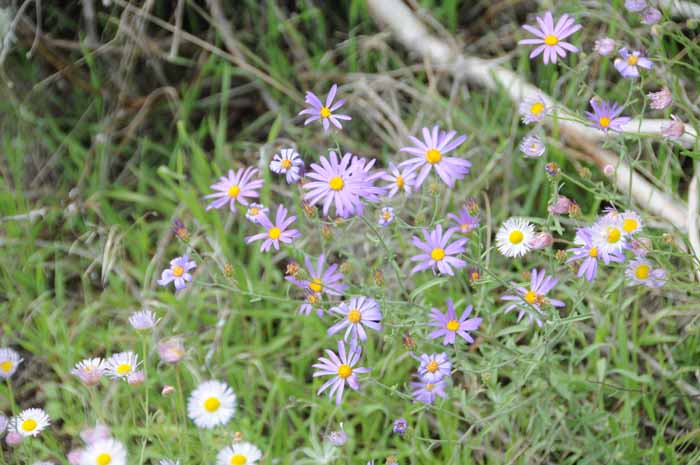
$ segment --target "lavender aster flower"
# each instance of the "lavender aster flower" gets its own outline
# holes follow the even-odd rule
[[[313,373],[313,377],[326,376],[332,376],[332,378],[325,382],[318,391],[317,396],[330,387],[329,398],[336,394],[336,405],[340,405],[344,388],[346,384],[353,390],[359,390],[359,384],[357,378],[357,374],[368,373],[371,369],[360,367],[355,367],[362,353],[362,347],[351,345],[348,351],[343,340],[338,340],[338,354],[329,349],[325,350],[327,357],[319,357],[318,362],[312,366],[318,370]]]
[[[255,224],[259,224],[259,220],[262,215],[266,215],[269,213],[269,209],[262,204],[256,203],[251,203],[248,208],[245,217],[250,221]]]
[[[529,135],[524,137],[519,146],[520,150],[526,157],[531,158],[538,158],[542,156],[545,152],[546,148],[540,137]]]
[[[10,348],[0,348],[0,378],[7,379],[11,377],[16,371],[19,365],[21,364],[23,360],[16,351]]]
[[[274,224],[270,221],[266,215],[260,215],[259,220],[260,224],[265,228],[266,232],[246,237],[246,243],[251,243],[260,240],[264,240],[260,247],[260,251],[264,252],[269,250],[271,246],[274,246],[275,250],[279,250],[280,242],[288,244],[301,235],[297,229],[288,229],[296,219],[296,215],[287,217],[287,210],[281,203],[278,207]]]
[[[626,0],[624,5],[626,9],[630,12],[639,12],[643,10],[647,7],[647,3],[646,0]]]
[[[647,97],[651,100],[650,104],[650,108],[658,110],[662,110],[668,107],[672,102],[672,94],[668,88],[664,87],[660,91],[647,94]]]
[[[384,187],[388,189],[387,196],[390,198],[394,196],[401,191],[405,192],[408,196],[412,192],[416,176],[415,172],[409,169],[401,170],[392,163],[390,161],[389,168],[389,173],[384,173],[381,179],[390,182]]]
[[[540,94],[536,96],[527,98],[519,106],[519,111],[523,124],[528,124],[541,121],[549,112],[549,108],[545,100]]]
[[[206,208],[207,211],[215,208],[217,209],[229,204],[230,211],[235,213],[235,204],[237,202],[245,206],[248,205],[248,198],[255,198],[259,197],[258,189],[262,188],[263,184],[263,179],[250,179],[258,173],[257,169],[249,167],[247,168],[241,168],[236,172],[229,170],[227,176],[221,176],[220,181],[210,186],[210,188],[218,192],[204,196],[208,199],[215,199]]]
[[[154,312],[147,310],[132,313],[129,318],[129,322],[134,329],[139,330],[145,330],[152,329],[156,325],[158,321]]]
[[[318,317],[322,318],[324,313],[324,309],[320,305],[322,301],[322,295],[307,289],[304,291],[305,295],[305,299],[298,309],[298,314],[302,314],[306,316],[310,315],[312,311],[315,311]]]
[[[461,135],[455,139],[456,131],[444,132],[437,125],[432,128],[432,132],[427,128],[422,128],[423,141],[413,136],[408,136],[414,145],[399,149],[410,154],[414,157],[400,163],[398,167],[406,167],[413,171],[420,170],[415,183],[416,188],[420,187],[430,172],[434,168],[438,175],[447,186],[452,187],[455,181],[463,178],[470,172],[471,162],[457,157],[445,157],[444,155],[454,150],[467,140],[467,135]]]
[[[157,350],[160,358],[163,362],[173,364],[177,363],[183,359],[186,352],[184,344],[180,338],[175,337],[160,341],[157,347]]]
[[[451,370],[452,366],[447,354],[443,352],[444,353],[423,354],[416,358],[421,363],[418,369],[418,373],[423,381],[435,383],[451,375]]]
[[[393,222],[395,218],[394,211],[393,207],[387,206],[381,209],[379,218],[378,222],[379,226],[386,227]]]
[[[408,424],[407,420],[403,418],[398,418],[400,419],[395,420],[393,424],[393,431],[395,434],[404,435],[408,428]]]
[[[624,78],[637,78],[640,76],[639,71],[639,67],[647,70],[651,69],[653,65],[652,61],[642,55],[642,51],[631,51],[626,48],[623,48],[618,52],[621,58],[616,59],[614,63],[615,68],[619,71]]]
[[[303,169],[304,163],[299,154],[293,149],[283,149],[279,154],[275,154],[269,165],[270,169],[275,173],[280,174],[284,174],[286,178],[286,183],[291,184],[297,182],[301,177],[300,173]]]
[[[682,137],[685,131],[685,127],[682,121],[675,116],[676,115],[671,115],[672,121],[667,125],[662,126],[661,132],[664,137],[674,139],[678,139]]]
[[[458,335],[469,343],[473,343],[474,341],[469,332],[478,329],[482,320],[481,318],[468,318],[473,309],[472,305],[467,306],[459,318],[457,318],[452,299],[447,299],[447,312],[444,314],[436,308],[432,308],[431,315],[432,321],[429,325],[438,328],[429,334],[430,339],[443,338],[443,345],[454,344],[457,336]]]
[[[633,283],[645,285],[650,288],[660,288],[665,284],[666,278],[666,272],[662,269],[654,269],[651,263],[644,258],[638,258],[629,263],[627,268],[625,274]]]
[[[329,433],[326,437],[329,442],[335,446],[340,447],[346,444],[347,440],[347,435],[343,429],[343,425],[344,424],[340,423],[340,431],[333,431]]]
[[[662,12],[657,9],[652,7],[648,7],[650,8],[645,9],[642,15],[642,23],[649,25],[653,25],[659,22],[663,17]]]
[[[447,215],[456,225],[451,230],[458,231],[463,234],[467,234],[478,227],[480,223],[480,218],[479,214],[473,215],[470,214],[469,206],[465,205],[461,207],[458,215],[451,213]]]
[[[610,130],[621,131],[623,126],[629,122],[631,118],[620,115],[623,109],[622,107],[615,102],[611,104],[604,100],[599,101],[593,97],[589,102],[594,112],[586,112],[587,117],[593,124],[593,126],[598,128],[607,133]]]
[[[602,56],[606,56],[610,54],[614,51],[616,45],[615,41],[611,38],[607,37],[603,37],[598,39],[595,41],[594,50],[597,53]]]
[[[156,282],[161,286],[166,286],[173,281],[176,290],[181,290],[186,287],[186,283],[192,281],[192,275],[188,272],[196,267],[196,263],[194,261],[190,261],[188,254],[174,259],[170,261],[170,267],[162,272],[161,279]]]
[[[347,152],[340,161],[335,152],[331,151],[328,159],[320,157],[320,165],[315,163],[311,165],[311,171],[306,176],[314,180],[303,184],[303,188],[307,191],[304,195],[304,199],[312,205],[323,201],[323,214],[328,215],[331,204],[335,205],[336,213],[340,216],[346,218],[363,212],[363,200],[371,202],[379,202],[379,196],[385,192],[383,188],[375,187],[374,183],[379,175],[370,173],[369,169],[373,166],[375,159],[368,163],[365,159],[356,157]]]
[[[342,295],[348,286],[341,283],[344,275],[337,271],[339,265],[333,264],[324,270],[325,264],[325,257],[322,253],[318,258],[315,269],[307,255],[305,261],[310,280],[299,280],[292,276],[287,276],[285,279],[300,288],[306,290],[319,294],[323,293],[333,296],[338,296]]]
[[[104,372],[104,361],[100,358],[84,359],[77,363],[73,369],[71,369],[70,373],[77,377],[87,386],[93,386],[98,384]]]
[[[543,60],[545,64],[557,62],[558,56],[564,58],[568,51],[574,53],[579,52],[578,48],[563,40],[581,29],[581,25],[575,23],[575,19],[565,14],[561,16],[555,26],[551,11],[547,11],[543,17],[536,17],[539,28],[528,25],[523,25],[523,28],[538,37],[535,39],[523,39],[518,42],[519,45],[538,45],[530,54],[529,58],[534,58],[543,53]]]
[[[382,316],[378,303],[373,298],[361,296],[352,298],[347,302],[343,302],[339,305],[330,309],[330,312],[335,313],[343,317],[343,319],[328,329],[328,335],[332,335],[346,328],[344,339],[346,342],[351,334],[351,344],[356,345],[358,338],[362,341],[367,341],[366,327],[380,332],[382,328],[381,324]]]
[[[298,115],[310,115],[304,122],[305,126],[316,120],[321,120],[325,132],[329,129],[331,122],[337,129],[343,129],[340,120],[352,120],[350,116],[343,114],[335,114],[334,112],[340,108],[345,102],[344,98],[332,103],[335,98],[338,86],[333,84],[324,104],[313,92],[306,91],[305,102],[309,107],[301,111]]]
[[[624,255],[620,252],[613,251],[608,253],[599,250],[594,244],[591,230],[587,227],[578,229],[575,237],[574,242],[579,247],[574,247],[568,250],[573,254],[567,261],[567,263],[575,261],[582,260],[576,276],[583,277],[590,282],[594,280],[597,273],[598,264],[598,260],[602,259],[606,265],[612,262],[624,262]]]
[[[435,382],[431,382],[421,379],[410,383],[413,390],[412,395],[414,398],[414,402],[421,402],[427,404],[431,404],[435,401],[436,397],[447,398],[447,395],[445,391],[445,380],[440,380]]]
[[[534,269],[531,272],[531,280],[529,290],[512,282],[516,289],[517,294],[510,294],[502,296],[500,300],[511,302],[505,309],[505,313],[518,309],[518,323],[526,314],[531,322],[535,320],[539,327],[542,326],[542,321],[539,316],[544,314],[541,307],[546,304],[556,307],[561,307],[565,306],[564,302],[554,299],[547,298],[546,294],[552,290],[558,282],[558,279],[551,276],[546,276],[545,271]]]
[[[467,242],[467,238],[462,238],[449,243],[450,238],[454,234],[454,230],[448,230],[443,234],[442,225],[438,224],[434,230],[430,231],[423,229],[422,233],[425,240],[422,242],[418,236],[413,236],[412,242],[414,246],[421,250],[423,253],[411,257],[409,260],[419,262],[411,271],[411,275],[431,267],[434,273],[446,274],[451,276],[455,275],[452,268],[460,269],[466,266],[466,262],[455,256],[465,252],[465,246]]]

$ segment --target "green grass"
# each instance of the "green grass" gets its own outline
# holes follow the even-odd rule
[[[556,249],[567,248],[576,225],[591,221],[608,202],[642,211],[624,192],[616,192],[599,170],[574,159],[554,134],[549,133],[547,158],[560,164],[563,175],[553,180],[544,173],[544,161],[524,160],[516,146],[527,131],[506,94],[469,87],[439,70],[427,69],[374,24],[363,1],[344,2],[340,8],[301,1],[293,10],[281,2],[247,0],[227,11],[248,69],[231,63],[201,7],[187,1],[183,25],[189,33],[211,44],[207,48],[183,38],[178,60],[167,62],[171,34],[149,19],[141,36],[117,33],[122,7],[97,8],[102,43],[113,40],[114,51],[95,50],[87,45],[78,2],[63,9],[44,4],[44,30],[51,36],[27,59],[33,36],[23,31],[4,66],[0,175],[0,346],[18,349],[26,360],[9,384],[0,387],[0,410],[6,414],[30,407],[45,407],[54,425],[35,439],[0,451],[0,463],[15,464],[50,459],[63,464],[68,450],[80,445],[79,430],[101,420],[129,447],[129,464],[154,463],[163,458],[179,458],[182,464],[214,463],[216,453],[238,432],[265,451],[265,464],[361,464],[395,455],[401,464],[698,464],[699,404],[681,386],[697,387],[699,293],[687,247],[687,236],[645,213],[653,260],[669,272],[669,284],[659,292],[626,286],[623,266],[608,267],[593,285],[581,280],[549,250],[518,260],[506,260],[493,249],[493,232],[508,216],[526,216],[557,233]],[[437,123],[471,136],[461,154],[474,162],[473,172],[450,191],[443,186],[394,203],[403,224],[378,232],[357,218],[336,224],[303,214],[300,192],[264,170],[263,204],[283,202],[298,216],[303,238],[280,253],[261,253],[243,240],[257,229],[226,210],[206,212],[203,198],[215,178],[233,166],[265,166],[275,151],[294,143],[309,163],[332,147],[374,157],[385,167],[405,142],[391,117],[398,117],[411,134]],[[677,95],[673,112],[698,130],[697,83],[700,62],[697,30],[667,21],[655,36],[618,2],[589,11],[578,1],[558,2],[557,13],[573,12],[585,27],[572,41],[589,52],[595,39],[606,33],[635,48],[644,47],[659,66],[639,83],[620,79],[610,59],[589,54],[567,59],[564,66],[546,67],[516,47],[520,26],[538,12],[519,2],[490,19],[467,21],[490,3],[421,1],[429,14],[460,41],[486,28],[491,31],[468,51],[486,56],[517,50],[509,65],[582,115],[592,94],[628,104],[627,115],[648,107],[643,94],[666,85]],[[382,334],[371,334],[361,364],[373,368],[359,392],[347,392],[342,407],[317,395],[311,365],[336,339],[325,335],[331,319],[296,316],[300,295],[283,280],[286,262],[322,253],[343,265],[350,294],[371,295],[379,301],[386,321]],[[409,380],[417,365],[401,341],[409,333],[417,342],[417,353],[443,350],[428,339],[427,312],[451,297],[460,309],[471,302],[484,320],[476,344],[446,348],[456,369],[447,398],[430,407],[410,402]],[[483,279],[470,284],[464,274],[450,280],[425,273],[409,276],[414,228],[443,220],[471,195],[482,205],[482,227],[472,235],[466,260],[482,269]],[[667,192],[684,199],[699,147],[685,150],[661,139],[625,137],[604,144]],[[515,324],[514,314],[504,315],[498,298],[535,265],[561,277],[556,293],[568,305],[543,328]],[[226,427],[200,432],[185,416],[182,403],[199,381],[214,378],[228,382],[238,396],[239,411]],[[146,359],[147,381],[142,387],[107,381],[95,390],[84,387],[68,372],[78,360],[132,349]],[[307,89],[324,95],[332,82],[340,82],[352,120],[333,138],[295,118]],[[190,250],[200,265],[192,288],[178,295],[155,284],[168,260]],[[187,342],[187,360],[176,368],[160,363],[155,348],[159,338],[180,334]],[[139,335],[126,322],[132,310],[150,308],[162,318],[154,334]],[[546,209],[557,190],[580,203],[581,218],[551,217]],[[331,449],[322,438],[342,422],[350,440],[344,448]],[[171,221],[181,217],[191,231],[187,243],[172,236]],[[171,2],[157,1],[150,13],[172,24]],[[400,416],[409,419],[410,431],[402,438],[391,434],[391,423]],[[159,394],[165,384],[183,388],[167,398]],[[56,61],[74,66],[57,77]],[[63,48],[55,39],[74,41],[79,48]],[[381,286],[374,281],[375,270],[384,274]],[[40,209],[43,215],[30,219],[25,214]]]

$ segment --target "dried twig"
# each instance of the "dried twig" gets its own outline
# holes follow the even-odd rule
[[[181,39],[182,23],[184,8],[185,0],[178,0],[175,11],[175,32],[174,30],[173,35],[169,56],[171,60],[176,58],[178,55],[179,47]]]

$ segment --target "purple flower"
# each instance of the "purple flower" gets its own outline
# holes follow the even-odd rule
[[[549,213],[554,214],[561,215],[569,213],[571,207],[576,203],[567,197],[563,196],[558,196],[555,202],[551,204],[547,208]]]
[[[235,213],[235,207],[236,201],[245,206],[249,203],[247,198],[255,198],[259,197],[258,189],[262,188],[263,184],[263,179],[250,179],[259,172],[256,168],[249,167],[247,168],[240,168],[236,173],[232,170],[228,170],[228,176],[221,176],[220,181],[210,186],[214,190],[218,192],[204,196],[208,199],[215,199],[206,208],[206,210],[221,208],[228,203],[231,211]]]
[[[539,158],[545,153],[546,149],[545,145],[539,137],[531,135],[527,135],[529,136],[524,137],[519,146],[519,148],[524,155],[529,158]]]
[[[626,48],[622,48],[618,52],[621,58],[615,59],[614,64],[615,68],[619,71],[624,78],[637,78],[640,76],[639,71],[639,67],[647,70],[651,69],[653,65],[652,61],[642,55],[642,51],[630,51]]]
[[[561,307],[565,306],[564,302],[554,299],[547,298],[546,294],[553,289],[559,280],[551,276],[547,277],[544,270],[531,269],[531,280],[529,290],[514,283],[511,284],[516,287],[517,294],[511,294],[502,296],[500,300],[505,301],[513,302],[506,307],[505,314],[515,309],[519,310],[517,322],[519,322],[527,313],[530,323],[534,319],[539,326],[542,326],[542,322],[538,315],[545,315],[541,308],[545,303],[557,307]],[[536,313],[532,313],[534,309]]]
[[[305,256],[305,263],[310,279],[306,280],[299,280],[289,275],[285,279],[300,288],[318,294],[324,293],[328,295],[337,296],[343,295],[343,293],[348,286],[339,282],[343,279],[344,275],[336,271],[339,265],[335,264],[329,266],[324,272],[325,261],[325,257],[322,253],[318,258],[316,267],[314,268],[309,257]]]
[[[305,175],[315,181],[303,183],[303,188],[307,191],[304,195],[304,199],[313,205],[323,201],[323,214],[328,215],[331,204],[335,205],[336,213],[340,216],[346,218],[363,212],[363,200],[371,202],[379,202],[379,196],[385,192],[383,188],[375,187],[374,182],[385,173],[370,173],[370,169],[374,165],[375,159],[368,162],[347,152],[339,162],[336,152],[331,151],[329,159],[320,157],[320,165],[315,163],[311,165],[311,171]]]
[[[258,219],[259,223],[266,229],[266,232],[246,237],[247,244],[264,239],[259,251],[264,252],[269,250],[271,246],[274,246],[275,250],[279,250],[280,242],[288,244],[301,235],[297,229],[286,229],[296,220],[296,216],[291,216],[287,217],[287,210],[281,203],[278,207],[274,224],[268,219],[267,215],[261,215]]]
[[[151,329],[157,324],[158,320],[156,317],[155,313],[149,310],[147,310],[134,312],[129,318],[129,322],[134,329],[139,330],[146,330]]]
[[[530,241],[529,246],[534,250],[540,250],[549,247],[553,244],[553,237],[551,233],[545,232],[540,232],[535,234],[535,235]]]
[[[158,343],[157,350],[160,358],[163,362],[173,364],[180,362],[185,357],[186,350],[182,340],[178,337],[174,337],[163,340]]]
[[[624,5],[627,10],[631,12],[639,12],[645,9],[647,6],[646,0],[626,0]]]
[[[452,276],[454,275],[452,268],[460,269],[466,266],[466,262],[454,256],[465,252],[465,246],[467,242],[467,238],[462,238],[450,243],[448,243],[455,230],[447,230],[443,236],[442,226],[439,223],[433,231],[429,231],[425,229],[422,231],[425,241],[421,241],[418,236],[413,236],[412,244],[425,253],[423,253],[413,256],[409,260],[419,262],[411,271],[411,275],[431,267],[434,273],[446,274]]]
[[[610,130],[621,131],[623,126],[632,120],[629,117],[619,116],[624,109],[615,102],[611,104],[604,100],[600,100],[600,103],[596,98],[592,98],[589,102],[594,112],[586,112],[587,117],[593,124],[593,126],[599,128],[607,133]]]
[[[673,121],[666,125],[662,126],[661,132],[664,137],[674,139],[678,139],[682,137],[685,131],[684,123],[674,115],[670,115]]]
[[[467,234],[478,227],[480,223],[480,216],[477,214],[473,216],[470,213],[469,206],[465,205],[461,207],[458,215],[451,213],[446,216],[455,222],[455,226],[450,230],[458,231],[463,234]]]
[[[316,313],[319,318],[323,318],[324,310],[320,305],[322,301],[322,296],[320,293],[316,293],[308,289],[304,291],[305,295],[305,299],[298,309],[298,314],[302,314],[308,317],[314,309]]]
[[[261,216],[265,215],[269,212],[269,208],[265,207],[263,204],[255,203],[251,203],[248,208],[245,217],[254,224],[258,224]]]
[[[429,382],[435,383],[451,375],[451,370],[452,366],[447,354],[443,352],[444,353],[425,354],[425,353],[416,358],[420,363],[418,370],[418,373],[422,380]]]
[[[403,418],[398,418],[400,419],[395,420],[393,424],[393,431],[395,434],[404,435],[408,428],[408,424],[407,420]]]
[[[474,341],[469,332],[478,329],[482,321],[482,318],[468,318],[473,309],[472,305],[467,306],[461,316],[457,319],[452,299],[447,299],[447,312],[444,314],[436,308],[432,308],[431,315],[432,321],[430,326],[439,328],[430,333],[429,337],[432,339],[443,337],[443,345],[454,344],[457,334],[469,343],[473,343]]]
[[[653,25],[659,22],[663,17],[662,13],[657,9],[652,7],[648,7],[650,8],[645,9],[642,16],[642,23],[649,25]]]
[[[343,98],[333,103],[337,90],[337,85],[333,84],[324,104],[313,92],[307,91],[305,97],[305,102],[309,107],[301,111],[298,115],[310,115],[304,122],[305,126],[314,121],[321,119],[325,132],[329,129],[331,122],[337,129],[343,129],[340,120],[352,120],[350,116],[343,114],[335,114],[334,112],[340,108],[345,102]]]
[[[352,335],[351,344],[356,345],[358,338],[362,341],[367,341],[367,336],[365,326],[376,331],[381,331],[382,327],[381,325],[382,315],[377,302],[373,299],[368,297],[361,296],[352,298],[347,302],[343,302],[339,305],[328,310],[342,316],[342,320],[328,329],[328,335],[332,335],[346,328],[344,340],[348,341],[348,336]]]
[[[538,45],[530,54],[529,58],[534,58],[544,52],[543,59],[545,64],[557,62],[558,56],[564,58],[568,51],[574,53],[580,51],[576,47],[569,43],[563,40],[581,29],[581,25],[575,24],[575,19],[566,14],[562,15],[555,25],[551,11],[547,11],[543,17],[536,17],[539,28],[528,25],[523,25],[524,30],[525,29],[539,38],[533,39],[523,39],[518,42],[519,45]]]
[[[342,424],[340,422],[341,431],[333,431],[329,433],[326,437],[328,441],[336,447],[340,447],[346,444],[347,440],[347,435],[344,431]]]
[[[362,351],[360,346],[351,345],[347,353],[345,344],[342,340],[338,340],[338,354],[329,349],[325,350],[327,357],[319,357],[318,362],[312,366],[318,370],[313,373],[313,377],[326,376],[332,376],[332,378],[325,382],[318,391],[317,396],[330,387],[329,398],[336,394],[336,406],[341,404],[343,391],[346,383],[352,390],[359,390],[359,384],[357,378],[357,374],[368,373],[371,369],[359,367],[355,367],[361,355]]]
[[[622,253],[613,251],[609,253],[600,250],[594,245],[592,233],[589,227],[578,228],[574,242],[579,247],[574,247],[568,250],[573,254],[567,261],[567,263],[575,261],[582,260],[581,264],[577,273],[577,277],[583,277],[590,282],[594,280],[597,273],[598,260],[602,259],[606,265],[612,262],[624,262],[624,256]]]
[[[394,196],[401,191],[405,192],[409,196],[413,189],[416,176],[415,172],[408,169],[401,170],[391,162],[389,164],[389,173],[384,173],[381,179],[390,182],[383,187],[388,190],[387,195],[390,198]]]
[[[445,392],[445,380],[440,380],[436,382],[429,382],[420,378],[418,381],[411,382],[411,386],[413,390],[412,394],[414,398],[414,402],[422,402],[426,404],[432,404],[437,396],[444,398],[448,396]]]
[[[414,157],[400,163],[398,167],[406,167],[413,171],[420,170],[415,183],[416,188],[420,187],[433,167],[438,175],[449,187],[453,186],[455,181],[463,178],[470,172],[471,162],[457,157],[445,157],[444,155],[455,149],[467,140],[467,135],[461,135],[455,139],[456,131],[444,132],[436,124],[430,132],[428,128],[422,128],[423,141],[413,136],[408,137],[414,145],[399,149],[410,154]]]
[[[638,258],[629,263],[625,273],[632,282],[644,285],[650,288],[659,288],[665,285],[666,279],[666,272],[662,269],[654,269],[651,263],[644,258]]]
[[[602,56],[607,56],[613,52],[616,45],[615,41],[611,38],[607,37],[597,39],[595,42],[594,49],[595,53],[596,52]]]
[[[672,94],[668,88],[665,87],[660,90],[661,91],[648,93],[647,96],[651,101],[650,108],[658,110],[662,110],[668,107],[672,102]]]
[[[291,184],[297,182],[301,177],[300,173],[304,167],[304,163],[299,154],[293,149],[282,149],[279,154],[275,154],[269,165],[270,170],[277,174],[284,174],[286,178],[286,183]]]
[[[527,98],[519,106],[519,111],[523,124],[528,124],[541,121],[549,112],[549,108],[545,100],[540,94],[536,96]]]
[[[186,283],[192,281],[192,275],[188,272],[196,267],[196,263],[194,261],[190,261],[188,254],[174,259],[170,261],[170,267],[162,272],[161,279],[156,282],[161,286],[166,286],[173,281],[176,290],[181,290],[186,287]]]
[[[379,226],[386,227],[394,221],[395,217],[394,211],[393,207],[387,206],[382,208],[380,214],[378,222]]]

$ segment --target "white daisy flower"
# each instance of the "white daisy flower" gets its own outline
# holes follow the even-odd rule
[[[535,235],[535,231],[533,225],[523,218],[508,218],[501,226],[497,232],[496,237],[496,242],[499,252],[505,256],[510,257],[518,257],[527,254],[532,248],[531,242]]]
[[[49,417],[43,409],[35,408],[31,408],[23,411],[18,415],[12,419],[10,430],[16,432],[25,437],[32,436],[32,437],[36,436],[50,424],[50,420]]]
[[[236,397],[234,393],[228,385],[222,382],[214,380],[210,380],[202,383],[192,392],[188,401],[188,415],[193,421],[197,427],[206,429],[225,424],[231,419],[235,412],[236,406]]]
[[[282,149],[279,154],[275,154],[269,165],[270,169],[277,174],[284,174],[286,178],[286,183],[291,184],[297,182],[301,177],[300,172],[304,165],[303,161],[298,153],[293,149]]]
[[[120,442],[112,438],[97,441],[85,448],[80,457],[80,465],[126,465],[127,457],[127,451],[124,445]]]
[[[127,380],[130,375],[137,370],[140,364],[137,354],[133,352],[121,352],[112,355],[105,363],[105,373],[110,377],[116,379],[122,379]]]
[[[253,465],[257,463],[263,455],[259,448],[252,444],[247,442],[240,442],[224,448],[217,455],[217,465]]]
[[[629,235],[633,235],[641,231],[643,226],[641,218],[639,214],[634,211],[629,210],[624,212],[620,215],[622,220],[622,228],[625,234]]]
[[[626,245],[626,234],[623,228],[623,223],[622,216],[618,214],[613,215],[609,214],[602,217],[591,227],[592,239],[593,244],[598,248],[599,252],[606,254],[617,253],[621,253]]]
[[[261,215],[266,215],[269,213],[269,209],[262,204],[256,203],[251,203],[248,207],[245,217],[250,221],[255,224],[259,224],[259,219]]]
[[[105,362],[100,358],[93,358],[89,359],[85,359],[77,363],[70,373],[77,377],[87,386],[93,386],[100,382],[99,381],[104,373],[104,369]]]
[[[134,312],[129,318],[129,322],[134,329],[139,330],[145,330],[152,329],[156,325],[158,321],[156,317],[155,313],[149,310],[147,310]]]
[[[0,348],[0,378],[6,379],[13,375],[19,365],[23,360],[16,351],[9,348]]]

